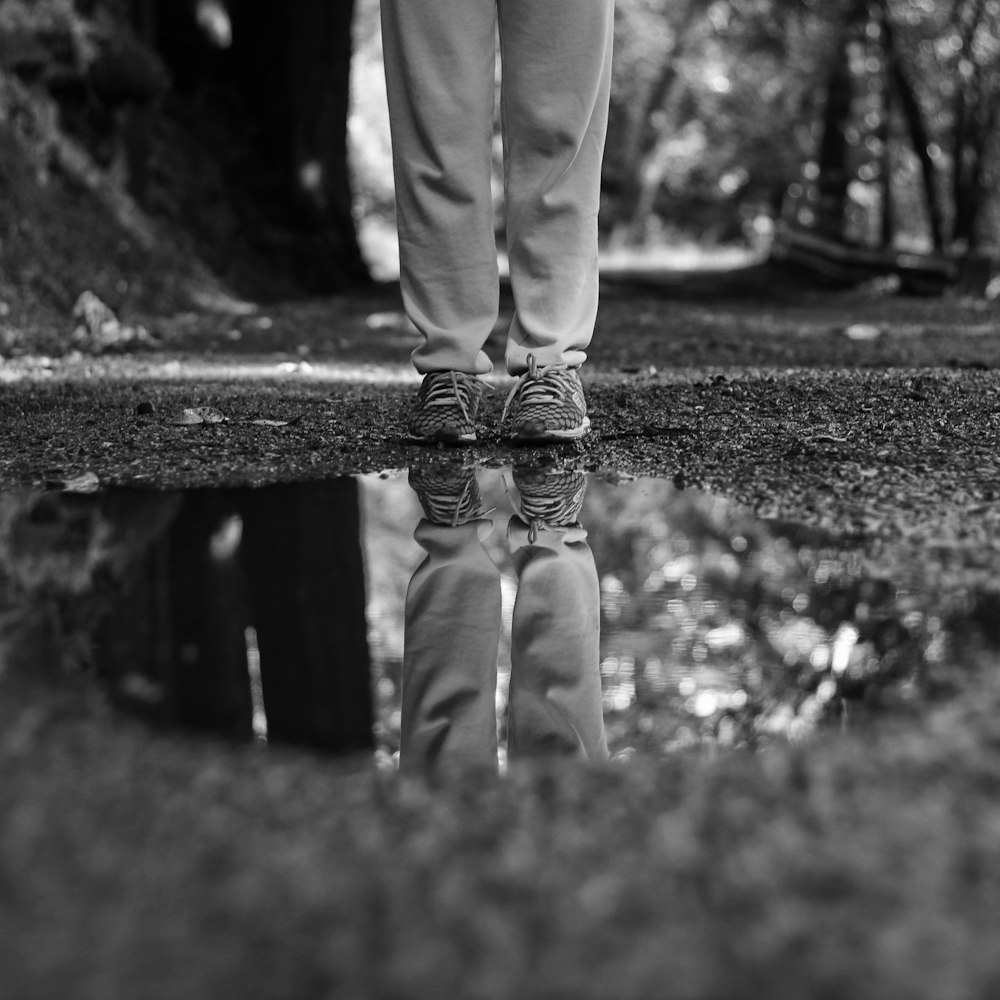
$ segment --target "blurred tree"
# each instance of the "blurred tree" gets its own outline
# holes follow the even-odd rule
[[[689,0],[681,5],[654,0],[621,0],[617,8],[616,61],[611,135],[606,160],[607,223],[612,244],[642,245],[656,240],[664,222],[679,229],[697,230],[721,241],[755,236],[749,229],[758,217],[777,214],[784,191],[812,149],[820,77],[825,69],[836,4],[821,8],[798,0]]]
[[[996,228],[987,210],[1000,177],[997,142],[1000,101],[1000,3],[995,0],[958,0],[946,6],[923,0],[858,0],[840,10],[840,25],[825,89],[826,99],[821,138],[816,155],[818,218],[805,220],[834,235],[859,235],[846,216],[850,205],[859,201],[880,206],[882,218],[876,242],[891,244],[896,228],[890,217],[893,198],[913,200],[910,155],[916,163],[922,203],[917,217],[931,247],[960,255],[996,241]],[[881,198],[863,196],[876,179],[882,191]]]
[[[911,70],[897,39],[892,12],[886,0],[881,0],[881,23],[884,34],[885,51],[892,83],[898,96],[900,111],[904,116],[914,151],[919,163],[928,213],[928,221],[933,249],[940,250],[944,248],[944,230],[943,211],[935,162],[931,153],[932,147],[925,113],[918,95]],[[887,160],[884,179],[889,197],[888,186],[891,181],[891,169]],[[890,242],[887,233],[884,242]]]
[[[18,141],[19,155],[30,160],[42,185],[51,165],[96,196],[104,213],[142,248],[206,263],[215,275],[253,299],[348,289],[370,280],[355,235],[347,157],[348,86],[354,1],[299,0],[286,6],[257,0],[1,0],[0,7],[0,125]]]
[[[786,191],[792,192],[791,218],[838,240],[963,253],[997,241],[998,123],[1000,104],[1000,0],[957,0],[944,5],[927,0],[763,0],[620,0],[616,12],[616,60],[611,131],[606,158],[604,223],[612,245],[643,246],[686,230],[701,238],[734,239],[747,234],[747,221],[778,215]]]
[[[851,51],[862,43],[869,13],[867,0],[857,0],[844,8],[834,32],[830,64],[825,79],[821,132],[816,154],[817,182],[816,227],[838,238],[844,235],[851,177],[850,150],[852,143],[849,130],[853,123],[856,68],[852,66]]]
[[[369,280],[356,238],[347,155],[347,119],[354,0],[301,0],[284,6],[265,0],[202,0],[180,4],[173,0],[133,0],[135,19],[167,61],[181,91],[193,104],[216,98],[210,113],[220,118],[231,117],[230,128],[246,141],[236,158],[230,150],[218,152],[226,159],[227,179],[251,196],[259,225],[248,237],[274,256],[285,261],[291,273],[311,291],[328,292],[356,286]]]
[[[956,248],[974,250],[979,248],[987,236],[980,226],[985,201],[991,196],[997,181],[996,133],[1000,106],[1000,4],[994,0],[956,0],[946,47],[952,54],[954,108],[951,135],[953,210],[952,241]]]

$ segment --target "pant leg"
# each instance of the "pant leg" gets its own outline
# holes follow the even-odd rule
[[[407,314],[426,339],[411,355],[418,372],[453,370],[484,374],[493,368],[482,348],[496,323],[499,307],[499,282],[493,227],[491,175],[495,74],[496,0],[382,0],[381,13],[400,248],[401,288]]]
[[[609,756],[604,725],[599,662],[599,579],[584,529],[577,527],[559,531],[542,529],[531,544],[527,525],[517,516],[509,523],[508,536],[519,581],[513,616],[508,728],[508,750],[511,756],[544,753],[575,753],[596,761]]]
[[[493,526],[487,519],[452,527],[439,526],[422,519],[414,537],[428,555],[412,577],[406,596],[402,688],[400,770],[416,774],[433,770],[452,770],[480,766],[497,768],[496,694],[497,666],[501,621],[500,572],[481,543]]]
[[[613,0],[498,0],[503,74],[501,108],[505,140],[505,182],[507,198],[507,232],[511,279],[516,311],[508,336],[506,363],[512,375],[526,371],[529,352],[542,365],[561,363],[577,367],[585,361],[597,314],[598,294],[597,230],[601,170],[608,117],[614,13]]]

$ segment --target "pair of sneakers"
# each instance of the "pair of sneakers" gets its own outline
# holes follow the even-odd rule
[[[538,366],[533,355],[528,354],[528,370],[519,376],[506,401],[501,419],[501,434],[516,442],[539,443],[576,440],[588,433],[590,426],[583,389],[576,369],[562,365]],[[419,443],[468,444],[476,441],[476,419],[485,384],[475,375],[454,371],[426,373],[409,417],[407,429],[410,440]]]
[[[544,469],[515,467],[511,472],[519,499],[517,511],[529,528],[529,542],[533,545],[541,529],[557,530],[578,525],[587,483],[585,473],[571,469]],[[409,484],[416,493],[427,519],[437,525],[455,527],[486,516],[492,511],[485,509],[474,468],[466,466],[413,466],[409,474]]]

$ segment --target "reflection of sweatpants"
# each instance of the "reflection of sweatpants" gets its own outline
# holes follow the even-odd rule
[[[412,355],[417,371],[450,370],[485,373],[492,367],[482,348],[498,316],[498,280],[490,177],[494,98],[495,31],[499,19],[503,75],[501,99],[510,273],[516,308],[506,351],[507,368],[513,375],[525,371],[529,352],[540,365],[584,362],[597,311],[597,222],[601,165],[607,123],[613,26],[613,0],[381,0],[383,44],[393,150],[402,291],[407,312],[426,340]]]
[[[457,768],[480,765],[495,767],[497,757],[495,701],[497,659],[501,624],[500,573],[481,543],[492,525],[486,519],[456,527],[436,526],[423,519],[414,536],[428,554],[411,579],[406,601],[400,762],[402,770],[416,772],[432,767]],[[544,753],[576,753],[596,760],[607,757],[599,671],[599,588],[595,565],[583,528],[539,532],[534,544],[529,544],[527,526],[515,516],[507,530],[519,583],[513,614],[508,749],[511,756]]]

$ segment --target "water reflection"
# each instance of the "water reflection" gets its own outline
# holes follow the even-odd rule
[[[691,746],[757,746],[771,739],[801,738],[821,724],[846,724],[887,711],[917,711],[926,700],[974,683],[979,669],[995,669],[1000,633],[995,555],[981,552],[975,574],[961,561],[893,560],[892,576],[812,530],[757,520],[736,506],[651,480],[616,483],[570,470],[472,470],[434,454],[411,473],[259,489],[155,493],[120,491],[88,496],[32,492],[0,494],[0,676],[11,670],[98,675],[116,703],[157,723],[209,729],[235,739],[297,743],[331,753],[374,748],[380,760],[414,768],[472,759],[490,766],[510,754],[556,750],[597,757],[634,751],[657,754]]]
[[[915,712],[923,703],[975,682],[977,669],[994,667],[1000,639],[997,565],[984,556],[972,570],[959,558],[922,562],[923,552],[906,559],[893,553],[891,577],[856,549],[843,548],[817,530],[757,519],[739,506],[653,480],[615,482],[592,476],[579,515],[598,571],[600,610],[599,666],[607,740],[612,754],[661,753],[692,747],[758,747],[770,740],[802,739],[820,725],[857,726],[885,712]],[[410,527],[423,513],[403,477],[362,479],[371,652],[375,679],[377,743],[386,756],[397,752],[400,741],[400,689],[403,679],[406,567],[416,567],[426,555],[412,540]],[[486,572],[499,574],[502,605],[496,704],[501,756],[505,746],[509,678],[513,667],[514,612],[519,592],[518,567],[505,540],[507,520],[518,516],[517,472],[480,470],[476,476],[477,495],[498,529],[477,539]]]
[[[424,511],[413,538],[426,554],[411,578],[406,594],[400,727],[400,765],[405,771],[473,764],[498,765],[496,705],[497,665],[502,627],[501,571],[483,544],[494,529],[473,468],[423,466],[410,471],[409,482]],[[586,532],[579,520],[587,481],[580,471],[513,471],[517,510],[507,521],[506,539],[517,582],[510,624],[507,735],[507,754],[576,753],[591,759],[607,758],[599,668],[599,580]]]
[[[203,490],[161,494],[120,491],[103,495],[9,494],[0,497],[2,534],[3,664],[30,670],[47,668],[57,656],[63,673],[89,670],[101,676],[115,702],[157,722],[207,730],[235,739],[274,739],[334,753],[372,748],[371,704],[357,482],[344,479],[324,483],[253,490]]]

